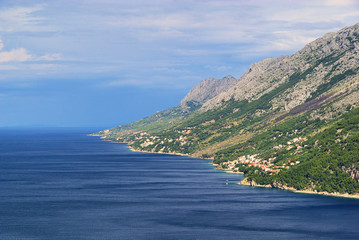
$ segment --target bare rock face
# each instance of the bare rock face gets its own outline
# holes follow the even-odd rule
[[[236,100],[253,99],[260,96],[258,93],[262,92],[265,89],[269,90],[279,84],[274,84],[274,80],[281,78],[282,82],[286,79],[284,75],[283,77],[282,71],[278,71],[278,69],[283,68],[283,70],[288,67],[282,66],[283,57],[278,58],[269,58],[261,61],[257,63],[252,64],[247,72],[233,85],[225,91],[224,91],[214,98],[204,104],[203,108],[206,110],[218,107],[225,101],[232,99]],[[290,71],[290,66],[287,70]]]
[[[345,172],[350,174],[352,178],[358,182],[359,182],[359,171],[357,169],[353,168],[347,168],[344,166],[342,166],[341,169]]]
[[[202,109],[206,111],[220,106],[225,102],[231,99],[252,101],[258,99],[265,94],[270,92],[282,85],[291,81],[295,83],[279,92],[271,100],[272,110],[284,111],[288,111],[305,102],[312,97],[317,97],[323,93],[327,94],[328,91],[317,92],[326,84],[335,85],[335,80],[342,77],[341,84],[353,80],[357,75],[359,63],[359,24],[342,29],[336,33],[330,33],[308,44],[300,51],[290,56],[275,58],[269,58],[251,65],[248,71],[233,85],[216,96],[204,103]],[[297,83],[293,78],[293,74],[299,74],[301,78]]]
[[[204,80],[195,86],[185,97],[181,102],[181,105],[183,105],[187,102],[193,101],[197,103],[202,104],[222,92],[226,90],[231,86],[238,80],[231,76],[227,76],[221,79],[212,78],[208,78]]]

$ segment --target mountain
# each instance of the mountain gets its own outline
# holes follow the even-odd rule
[[[214,97],[228,89],[238,80],[231,76],[227,76],[222,79],[210,78],[208,78],[204,80],[194,87],[184,98],[181,102],[181,106],[191,101],[201,104],[205,103],[208,100]]]
[[[230,76],[220,79],[206,79],[191,90],[178,106],[130,124],[99,132],[104,139],[129,143],[132,148],[142,151],[184,154],[196,157],[211,158],[218,168],[244,173],[245,177],[242,184],[257,185],[286,189],[330,193],[355,194],[359,192],[359,175],[358,171],[359,149],[359,74],[359,24],[341,29],[335,33],[330,33],[308,44],[301,50],[289,56],[282,56],[278,58],[269,58],[251,65],[247,72],[237,80]]]
[[[298,52],[290,56],[284,57],[266,59],[258,63],[252,64],[247,72],[239,80],[236,84],[232,87],[221,93],[210,101],[206,103],[204,107],[209,108],[215,107],[221,104],[223,100],[227,101],[232,98],[236,100],[246,100],[250,101],[255,100],[272,91],[285,83],[289,83],[293,86],[286,86],[282,93],[271,100],[274,104],[273,108],[286,108],[283,110],[289,110],[302,103],[310,97],[313,99],[326,91],[336,83],[334,81],[339,81],[342,79],[334,79],[333,82],[327,82],[336,75],[345,74],[350,74],[357,69],[357,52],[358,46],[357,37],[359,25],[358,24],[351,27],[345,28],[336,33],[331,33],[310,43]],[[314,89],[319,91],[313,92]]]

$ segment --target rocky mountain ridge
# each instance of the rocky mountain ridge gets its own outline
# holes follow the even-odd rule
[[[305,78],[292,89],[282,93],[282,95],[272,100],[274,104],[273,109],[281,108],[280,110],[288,111],[308,99],[315,90],[328,79],[344,72],[347,70],[357,68],[359,43],[358,42],[359,23],[353,26],[345,28],[335,33],[329,33],[322,37],[308,44],[300,51],[290,56],[275,58],[269,58],[251,65],[249,69],[232,87],[224,91],[209,101],[204,104],[203,109],[206,110],[221,106],[222,102],[225,102],[231,99],[252,101],[271,91],[288,80],[293,73],[298,71],[303,72],[312,70]],[[287,101],[282,101],[284,95]],[[329,64],[336,61],[336,65]],[[342,68],[335,68],[340,65]]]

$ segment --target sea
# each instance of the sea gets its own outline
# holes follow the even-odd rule
[[[359,200],[317,195],[296,193],[281,190],[237,185],[243,176],[239,174],[227,173],[216,170],[209,160],[170,155],[133,152],[128,149],[127,145],[103,141],[99,137],[87,136],[97,129],[70,128],[18,129],[4,128],[0,130],[0,240],[31,239],[156,239],[292,239],[359,239]]]

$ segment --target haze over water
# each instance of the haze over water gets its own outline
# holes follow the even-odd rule
[[[129,151],[126,145],[100,141],[100,138],[85,136],[95,130],[73,129],[21,130],[1,129],[0,134],[0,239],[356,239],[359,235],[359,200],[293,193],[274,189],[254,188],[236,185],[242,175],[224,173],[216,170],[207,160],[168,155],[140,153]]]

